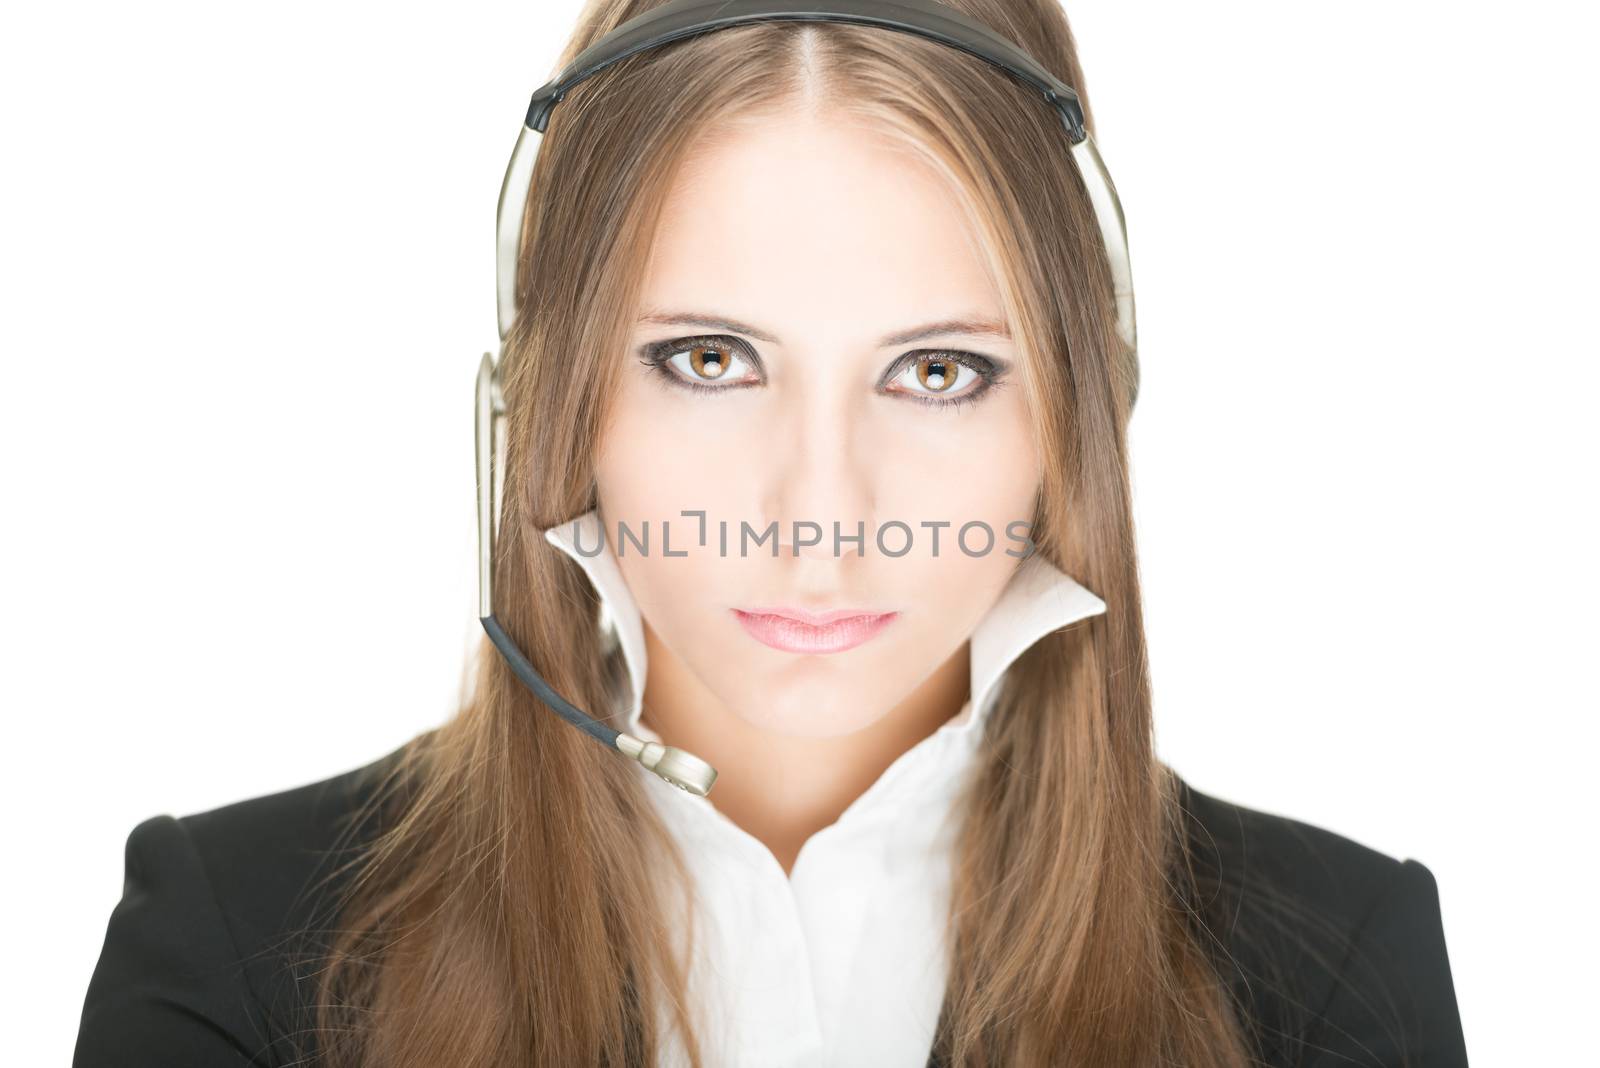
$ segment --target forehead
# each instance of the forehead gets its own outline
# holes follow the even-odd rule
[[[791,337],[843,342],[879,336],[907,325],[962,315],[1002,319],[999,289],[988,267],[979,239],[948,180],[908,149],[869,127],[802,113],[784,114],[705,137],[689,151],[671,184],[645,276],[643,300],[646,310],[716,312],[771,329],[787,343]]]

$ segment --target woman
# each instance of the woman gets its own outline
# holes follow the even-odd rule
[[[712,795],[695,796],[604,750],[551,714],[486,643],[474,692],[452,720],[372,764],[323,782],[182,818],[152,817],[129,836],[128,875],[84,1009],[78,1064],[609,1065],[1458,1065],[1465,1059],[1432,873],[1329,832],[1196,793],[1154,756],[1124,439],[1137,380],[1096,218],[1054,113],[1026,86],[945,44],[872,26],[765,21],[643,51],[573,88],[550,120],[534,171],[516,274],[518,311],[501,366],[508,434],[493,613],[555,690],[635,736],[689,750],[721,771]],[[1047,0],[965,0],[952,6],[1009,38],[1081,95],[1084,84],[1063,12]],[[651,4],[591,0],[561,63]]]

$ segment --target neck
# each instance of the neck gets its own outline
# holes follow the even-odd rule
[[[790,873],[803,843],[819,830],[835,821],[899,756],[931,734],[961,710],[969,691],[969,650],[966,642],[895,708],[871,725],[848,735],[820,738],[785,735],[756,728],[713,696],[659,640],[647,623],[644,628],[648,664],[641,722],[669,744],[686,749],[718,768],[718,777],[710,798],[720,812],[768,847],[786,874]]]

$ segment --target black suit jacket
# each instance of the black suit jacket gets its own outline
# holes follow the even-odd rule
[[[289,1037],[312,987],[291,935],[309,924],[328,924],[331,883],[324,883],[340,831],[393,753],[371,764],[319,782],[178,818],[162,814],[142,821],[128,835],[124,894],[111,913],[103,949],[87,990],[74,1059],[75,1068],[231,1068],[290,1065],[296,1051]],[[1402,862],[1326,830],[1217,799],[1181,783],[1202,905],[1217,965],[1251,1024],[1264,1064],[1305,1068],[1459,1068],[1467,1063],[1433,875],[1414,858]]]

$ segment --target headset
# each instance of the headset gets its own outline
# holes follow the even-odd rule
[[[1042,68],[1034,59],[988,27],[935,0],[672,0],[620,25],[575,57],[558,75],[534,93],[504,177],[497,210],[497,301],[501,352],[516,317],[516,267],[536,150],[535,134],[543,134],[552,111],[572,87],[626,57],[671,41],[728,27],[769,20],[857,23],[914,34],[978,56],[1040,91],[1058,113],[1066,131],[1072,157],[1088,193],[1110,267],[1117,311],[1117,332],[1132,352],[1131,387],[1136,399],[1139,379],[1133,294],[1124,217],[1116,190],[1088,132],[1077,92]],[[683,750],[627,735],[594,719],[562,698],[538,673],[493,616],[493,552],[503,488],[505,402],[494,357],[485,352],[476,377],[475,422],[481,625],[517,677],[560,716],[614,751],[632,759],[676,787],[703,798],[709,794],[718,773],[709,763]]]

